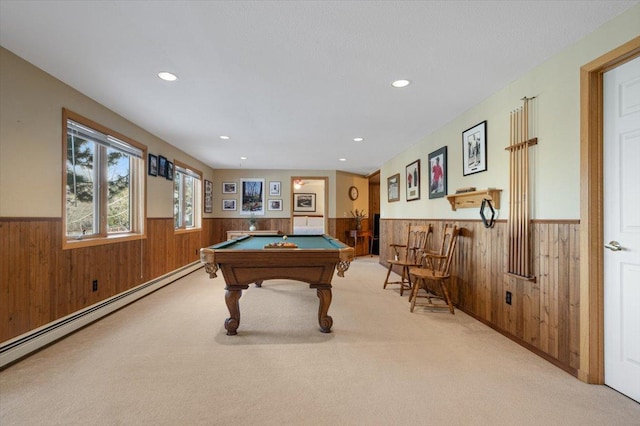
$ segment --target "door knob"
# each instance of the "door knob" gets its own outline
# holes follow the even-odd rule
[[[611,241],[607,244],[604,244],[604,247],[613,251],[620,251],[622,250],[622,246],[616,241]]]

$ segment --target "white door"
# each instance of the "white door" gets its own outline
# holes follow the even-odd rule
[[[604,240],[604,320],[605,354],[605,383],[640,403],[640,58],[636,58],[604,74]]]

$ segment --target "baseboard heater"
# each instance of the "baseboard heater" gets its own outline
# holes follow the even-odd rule
[[[0,347],[0,370],[12,363],[45,346],[129,304],[181,278],[198,269],[202,268],[202,264],[198,261],[190,264],[105,300],[21,335],[2,343]]]

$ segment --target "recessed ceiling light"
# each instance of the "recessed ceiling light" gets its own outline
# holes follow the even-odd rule
[[[174,74],[169,72],[159,72],[158,75],[158,77],[166,81],[175,81],[179,78]]]
[[[365,139],[361,137],[357,137],[353,139],[356,142],[360,142],[364,140]]]
[[[218,138],[225,140],[231,139],[230,138],[230,137],[225,135],[222,135]]]
[[[344,162],[348,160],[345,158],[340,158],[339,161]]]
[[[245,156],[241,156],[240,159],[243,160],[247,160],[247,157]]]
[[[407,86],[411,83],[410,82],[409,80],[400,79],[402,80],[397,80],[391,83],[392,86],[398,88],[402,88]]]

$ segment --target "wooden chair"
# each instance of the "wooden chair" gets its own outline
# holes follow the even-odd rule
[[[409,268],[420,266],[422,253],[426,250],[428,241],[433,229],[431,225],[409,225],[406,244],[389,244],[394,253],[393,259],[388,259],[389,267],[383,286],[385,290],[388,284],[400,284],[400,295],[402,296],[405,289],[410,290],[412,287],[409,275]],[[394,265],[399,265],[402,269],[400,281],[388,281]]]
[[[439,252],[431,252],[425,251],[422,256],[422,262],[420,266],[413,267],[409,269],[409,275],[413,280],[413,287],[410,296],[410,311],[413,312],[416,304],[417,298],[422,297],[427,299],[428,303],[419,305],[431,308],[448,308],[453,315],[454,313],[454,308],[450,298],[448,289],[445,281],[450,278],[450,272],[451,264],[457,241],[457,237],[460,231],[458,227],[454,226],[446,226],[444,232],[442,241]],[[433,298],[444,300],[446,305],[433,303]],[[437,283],[436,288],[428,286],[427,282],[432,282]],[[426,295],[419,295],[419,289],[425,289]]]

